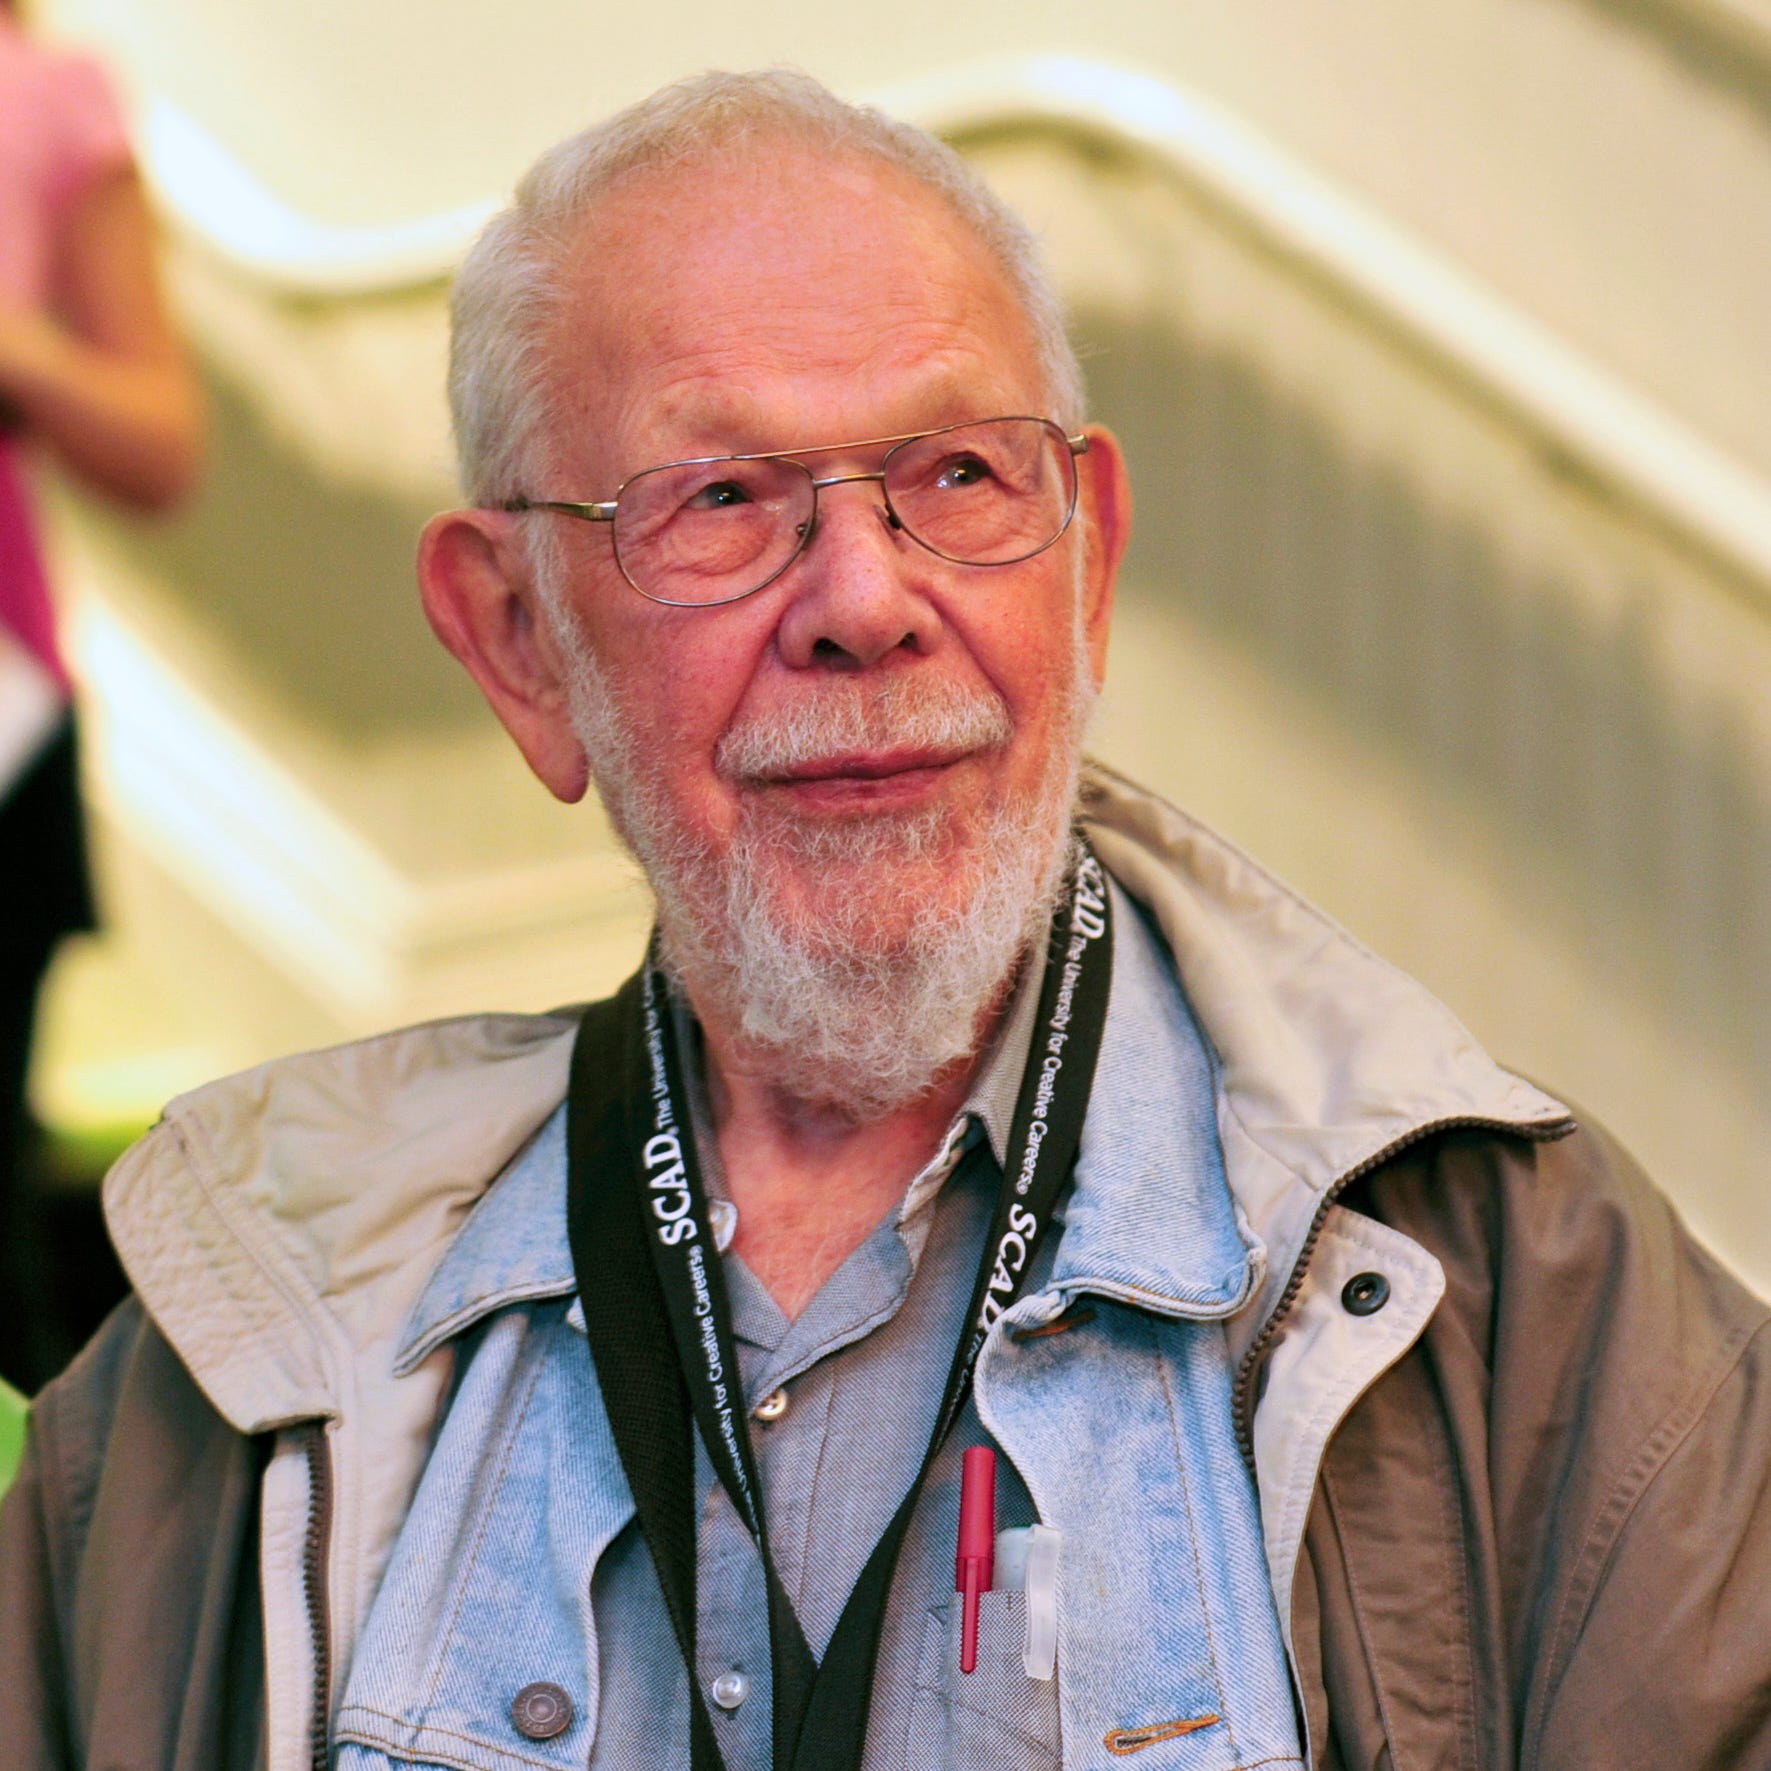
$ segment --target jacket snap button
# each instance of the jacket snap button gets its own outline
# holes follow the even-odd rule
[[[1341,1295],[1342,1306],[1351,1314],[1362,1317],[1371,1315],[1382,1309],[1390,1297],[1390,1283],[1381,1273],[1366,1272],[1355,1275],[1344,1285]]]
[[[537,1741],[549,1740],[564,1732],[572,1723],[574,1712],[570,1697],[560,1686],[547,1682],[534,1682],[523,1687],[512,1701],[510,1714],[516,1729],[527,1738]]]

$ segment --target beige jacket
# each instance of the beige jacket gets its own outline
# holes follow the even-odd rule
[[[1219,1125],[1230,1186],[1268,1256],[1259,1298],[1227,1328],[1240,1369],[1237,1410],[1258,1480],[1270,1573],[1318,1765],[1602,1765],[1647,1754],[1660,1765],[1771,1765],[1771,1342],[1762,1308],[1688,1241],[1659,1197],[1559,1103],[1492,1063],[1445,1009],[1208,830],[1128,785],[1097,774],[1087,790],[1092,839],[1109,870],[1154,913],[1221,1066]],[[450,1021],[274,1064],[181,1098],[106,1181],[106,1211],[140,1303],[39,1406],[33,1450],[0,1539],[0,1739],[43,1738],[39,1764],[244,1764],[249,1750],[274,1771],[321,1762],[323,1727],[421,1467],[449,1366],[446,1348],[404,1371],[393,1355],[415,1297],[471,1205],[562,1100],[574,1020],[571,1015]],[[179,1514],[164,1568],[133,1564],[119,1547],[138,1511],[116,1473],[120,1445],[151,1464],[155,1418],[170,1422],[206,1486],[160,1499]],[[182,1581],[189,1650],[209,1677],[143,1714],[144,1652],[122,1620]],[[1390,1287],[1383,1309],[1359,1314],[1347,1283],[1376,1270]],[[124,1714],[163,1751],[106,1757]]]

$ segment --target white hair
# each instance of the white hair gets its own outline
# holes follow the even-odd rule
[[[519,182],[512,204],[489,223],[465,259],[453,287],[449,394],[461,478],[466,496],[481,504],[535,492],[524,478],[544,465],[537,455],[554,417],[545,355],[550,323],[569,293],[561,273],[596,201],[629,176],[663,170],[746,142],[774,138],[889,166],[943,199],[999,266],[1029,321],[1054,418],[1072,430],[1085,416],[1082,377],[1056,294],[1032,232],[953,149],[928,133],[868,107],[850,105],[802,71],[778,68],[745,73],[709,72],[675,83],[548,150]]]

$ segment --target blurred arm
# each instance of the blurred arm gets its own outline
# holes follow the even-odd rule
[[[132,169],[123,169],[99,180],[76,200],[68,215],[61,243],[59,317],[0,307],[0,404],[4,404],[76,474],[98,490],[134,507],[157,510],[172,505],[192,488],[201,462],[204,425],[202,402],[191,368],[162,301],[156,273],[154,229],[141,188]]]

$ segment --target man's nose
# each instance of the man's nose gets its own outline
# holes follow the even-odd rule
[[[943,622],[928,592],[929,571],[939,563],[905,534],[885,502],[882,488],[874,476],[845,476],[821,485],[813,535],[786,577],[790,597],[777,633],[783,659],[794,668],[826,663],[858,669],[872,666],[898,648],[920,656],[932,650]]]

